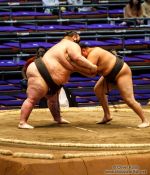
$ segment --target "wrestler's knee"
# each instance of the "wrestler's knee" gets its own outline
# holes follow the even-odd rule
[[[36,104],[38,100],[34,98],[28,98],[26,99],[26,103],[27,103],[31,105],[35,105]]]
[[[125,101],[128,105],[129,106],[140,105],[140,103],[139,103],[134,99],[136,98],[131,97],[133,98],[127,97],[123,99],[125,100]]]

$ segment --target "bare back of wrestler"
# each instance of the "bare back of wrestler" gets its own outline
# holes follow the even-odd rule
[[[50,75],[55,83],[59,85],[63,84],[67,82],[72,72],[75,71],[73,66],[66,60],[68,59],[63,59],[68,57],[67,49],[65,46],[66,44],[69,45],[73,43],[68,40],[64,41],[66,39],[63,39],[63,40],[47,51],[45,55],[43,56],[42,60],[46,66]],[[40,92],[40,87],[41,85],[43,95],[44,94],[47,93],[49,87],[48,87],[46,83],[41,76],[35,64],[36,63],[31,63],[27,71],[27,75],[29,84],[28,85],[32,84],[32,89],[33,87],[33,82],[35,83],[35,87],[34,87],[37,91],[39,90]],[[74,42],[73,45],[74,47]]]
[[[81,50],[80,46],[76,43],[75,42],[80,39],[79,35],[75,33],[76,34],[72,33],[74,34],[70,36],[65,36],[59,43],[55,45],[46,52],[42,59],[41,59],[44,64],[45,65],[49,75],[56,86],[60,86],[67,82],[69,78],[71,73],[77,71],[77,69],[68,62],[67,59],[68,57],[72,59],[80,67],[84,67],[89,73],[90,74],[96,74],[97,70],[97,67],[81,55]],[[34,106],[42,97],[46,96],[49,109],[52,114],[55,121],[59,123],[69,123],[61,117],[60,114],[58,99],[58,94],[59,92],[49,96],[47,93],[49,89],[53,88],[54,87],[49,87],[48,85],[41,75],[35,63],[33,62],[28,66],[27,73],[28,83],[27,94],[27,98],[23,104],[21,108],[20,122],[18,127],[21,128],[26,129],[34,128],[30,125],[26,123],[32,110]]]

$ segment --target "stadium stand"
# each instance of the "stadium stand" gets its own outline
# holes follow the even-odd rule
[[[0,83],[0,109],[19,108],[26,97],[25,90],[21,89],[20,82],[21,78],[21,69],[27,59],[34,55],[37,47],[42,46],[49,48],[51,47],[60,40],[66,31],[71,30],[75,30],[79,32],[83,41],[88,43],[91,46],[99,46],[108,50],[116,49],[118,54],[128,63],[132,70],[135,94],[137,100],[142,104],[147,104],[150,99],[150,26],[149,24],[137,26],[134,18],[126,19],[131,21],[134,24],[130,26],[121,26],[120,23],[125,20],[123,18],[123,8],[127,1],[101,1],[97,4],[91,4],[90,1],[84,1],[84,6],[91,6],[96,7],[96,11],[86,12],[74,12],[62,11],[57,15],[53,15],[45,14],[42,5],[41,1],[12,1],[0,0],[1,5],[0,8],[0,75],[1,78]],[[70,106],[85,106],[98,105],[98,101],[93,91],[93,87],[99,77],[89,78],[83,76],[77,73],[73,73],[68,83],[65,84],[65,88],[69,100]],[[109,104],[123,103],[118,90],[114,89],[109,95]],[[56,8],[60,9],[64,6],[66,10],[68,6],[65,1],[61,1],[60,5]]]

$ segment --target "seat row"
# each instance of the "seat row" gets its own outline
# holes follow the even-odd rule
[[[69,97],[70,106],[82,107],[83,106],[94,106],[99,104],[98,100],[94,93],[93,88],[96,82],[100,77],[95,77],[94,79],[90,78],[80,77],[72,77],[68,83],[64,85],[65,88],[67,93],[68,99]],[[135,95],[136,100],[140,102],[142,105],[146,105],[149,102],[150,98],[150,74],[141,74],[137,76],[133,76],[134,93]],[[124,103],[121,96],[120,95],[119,91],[117,89],[113,89],[108,95],[108,101],[110,105]]]
[[[100,77],[98,76],[92,78],[77,76],[72,76],[69,81],[69,82],[64,85],[64,89],[66,90],[67,96],[69,98],[69,102],[70,106],[79,106],[77,107],[85,106],[98,105],[99,102],[94,93],[93,88],[96,82]],[[26,97],[26,93],[22,89],[20,83],[20,79],[12,79],[8,80],[1,80],[0,83],[0,109],[17,108],[21,106],[24,101]],[[141,74],[134,76],[133,77],[133,81],[135,97],[139,102],[143,105],[147,104],[150,99],[150,74],[146,73],[142,74]],[[109,104],[114,104],[123,103],[123,101],[118,90],[114,88],[109,94],[108,101],[109,99]]]

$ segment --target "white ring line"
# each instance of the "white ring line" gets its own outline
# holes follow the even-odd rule
[[[112,156],[121,155],[140,154],[148,153],[150,152],[149,148],[148,150],[133,150],[117,151],[109,151],[105,152],[107,151],[100,152],[96,152],[90,153],[91,152],[87,153],[74,153],[76,154],[69,153],[65,153],[62,158],[66,159],[75,158],[88,157],[92,157],[107,156]]]
[[[140,144],[134,144],[136,143],[128,144],[121,144],[123,143],[119,144],[93,144],[77,143],[55,143],[43,142],[33,141],[29,141],[13,139],[8,139],[0,138],[0,142],[4,143],[21,144],[32,145],[45,146],[49,146],[66,147],[75,147],[82,148],[80,147],[87,148],[131,148],[150,147],[150,143]]]
[[[75,128],[86,131],[94,133],[98,133],[98,132],[84,128],[80,127],[75,127]]]

